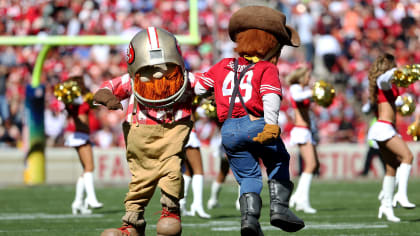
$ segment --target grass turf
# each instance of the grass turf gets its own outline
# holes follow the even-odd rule
[[[104,203],[104,208],[95,210],[92,215],[80,216],[72,216],[70,207],[74,196],[74,185],[65,185],[62,186],[4,187],[0,189],[0,235],[42,235],[79,236],[98,235],[106,228],[120,227],[120,219],[124,212],[123,200],[127,189],[126,187],[97,187],[98,199]],[[377,218],[379,203],[377,196],[381,186],[381,180],[361,179],[349,181],[329,181],[314,179],[311,191],[311,205],[318,210],[317,214],[311,215],[298,212],[296,214],[305,220],[306,227],[294,235],[338,235],[342,236],[359,235],[382,235],[420,235],[420,213],[418,208],[411,210],[396,208],[394,213],[403,221],[399,223],[393,223]],[[237,186],[233,183],[228,183],[223,186],[220,196],[221,207],[206,211],[212,215],[212,219],[203,219],[196,217],[186,216],[182,217],[183,235],[188,236],[222,236],[239,235],[240,219],[240,214],[235,208],[235,202],[237,195]],[[265,185],[262,193],[263,205],[260,221],[265,235],[285,235],[289,234],[269,225],[269,199],[267,186]],[[146,235],[155,235],[155,225],[160,216],[159,192],[157,190],[145,213],[147,222]],[[420,185],[420,179],[412,179],[409,183],[409,199],[416,204],[420,204],[420,188],[415,187]],[[206,205],[211,185],[206,184],[204,195],[204,201]],[[188,196],[188,206],[192,200],[192,192]]]

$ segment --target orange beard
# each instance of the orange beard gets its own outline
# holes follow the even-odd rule
[[[142,82],[140,79],[140,74],[137,72],[134,85],[134,90],[142,97],[151,100],[159,100],[167,98],[173,95],[180,90],[184,82],[183,74],[182,74],[180,69],[181,68],[177,67],[172,73],[165,76],[159,79],[152,79],[148,82]]]

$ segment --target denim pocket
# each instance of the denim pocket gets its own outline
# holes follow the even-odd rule
[[[236,122],[230,120],[226,120],[221,129],[222,142],[223,146],[226,150],[230,150],[230,151],[234,150],[236,145],[237,145],[238,139],[238,135],[237,130],[235,130],[236,124],[237,126]]]
[[[260,118],[260,119],[252,121],[250,120],[247,126],[246,127],[248,135],[251,140],[251,142],[254,137],[257,137],[258,133],[262,132],[265,124],[265,122],[263,118]]]

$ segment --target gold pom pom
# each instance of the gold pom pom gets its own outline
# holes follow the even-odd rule
[[[94,97],[93,93],[89,92],[87,93],[83,96],[84,103],[85,102],[87,102],[91,108],[96,108],[93,103],[93,97]]]
[[[212,100],[210,100],[204,99],[201,105],[202,108],[204,109],[205,113],[206,116],[211,119],[217,119],[217,112],[215,104],[214,105]]]
[[[58,100],[64,102],[62,103],[68,104],[73,102],[75,98],[81,96],[81,89],[75,81],[66,81],[61,83],[54,86],[54,94],[57,98]]]
[[[393,78],[393,83],[400,87],[407,87],[413,83],[419,80],[420,74],[420,64],[414,64],[412,65],[407,65],[394,71]]]
[[[415,141],[419,141],[420,139],[420,121],[416,121],[414,122],[408,126],[407,130],[407,134],[412,136],[413,140]]]
[[[199,96],[195,96],[192,103],[193,106],[198,106],[201,102],[202,98]]]
[[[404,96],[400,96],[404,104],[398,107],[397,106],[397,111],[403,116],[408,116],[412,114],[415,111],[416,107],[415,101],[414,101],[412,96],[406,95],[402,95]]]
[[[319,105],[324,106],[322,107],[327,107],[331,105],[335,96],[335,90],[331,84],[322,80],[316,82],[313,88],[313,100]]]

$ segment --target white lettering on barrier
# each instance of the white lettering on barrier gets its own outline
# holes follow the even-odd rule
[[[126,154],[124,149],[119,149],[105,150],[95,149],[95,163],[97,167],[96,170],[96,177],[98,182],[111,183],[119,183],[123,182],[128,183],[130,179],[131,175],[127,162],[126,158]]]
[[[317,147],[320,163],[319,177],[323,179],[350,179],[356,177],[363,168],[367,150],[367,146],[355,144],[332,144],[328,145],[322,145]],[[95,174],[95,183],[102,184],[125,184],[129,183],[131,176],[127,162],[125,150],[121,148],[102,149],[94,148]],[[78,177],[82,173],[82,169],[79,159],[75,150],[71,148],[55,148],[46,150],[46,169],[47,183],[56,184],[64,184],[75,183]],[[24,152],[14,149],[0,152],[0,185],[14,185],[23,183],[23,166]],[[203,146],[201,152],[203,160],[203,164],[206,180],[210,180],[216,177],[218,173],[220,164],[220,159],[211,156],[213,152],[209,147]],[[417,143],[409,143],[409,147],[413,154],[414,158],[411,175],[414,177],[420,176],[420,145]],[[294,177],[298,176],[298,164],[297,147],[288,148],[291,156],[290,163],[291,176]],[[370,176],[374,178],[382,178],[384,173],[382,165],[378,157],[374,157],[370,171]],[[228,178],[233,179],[232,173]]]

